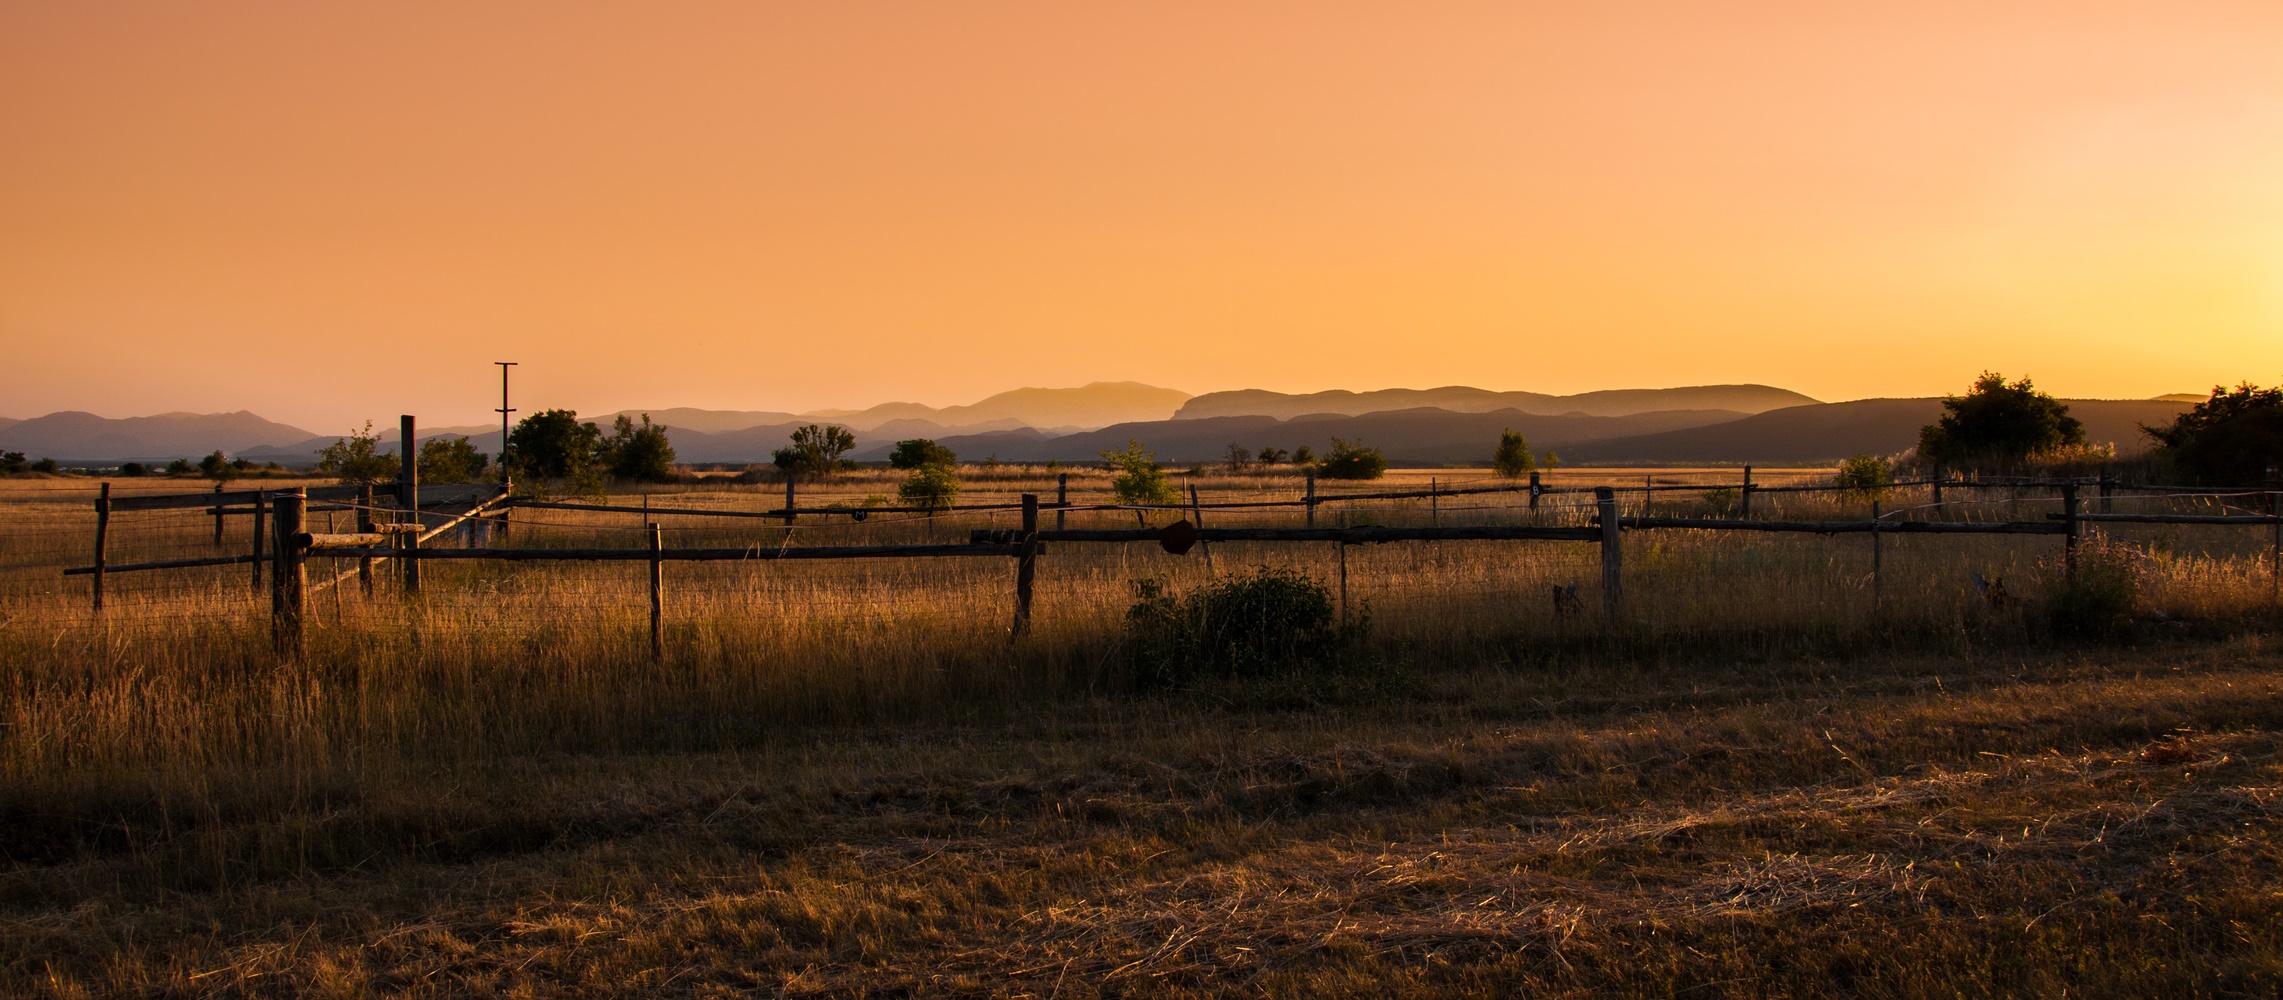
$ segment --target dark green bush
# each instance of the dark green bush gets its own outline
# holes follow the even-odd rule
[[[1183,595],[1168,594],[1162,580],[1135,581],[1136,600],[1127,613],[1129,647],[1138,680],[1150,687],[1176,686],[1200,675],[1259,677],[1289,672],[1330,655],[1368,627],[1363,618],[1342,626],[1328,587],[1303,573],[1262,566],[1249,576],[1233,575]]]

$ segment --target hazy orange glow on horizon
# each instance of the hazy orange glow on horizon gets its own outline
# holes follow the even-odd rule
[[[2030,375],[2059,395],[2129,397],[2283,378],[2283,8],[2269,3],[1199,4],[17,3],[0,9],[0,416],[246,409],[322,432],[411,411],[433,424],[487,421],[499,360],[519,360],[519,406],[801,409],[901,400],[958,404],[1006,388],[1128,378],[1188,390],[1468,385],[1544,391],[1754,381],[1833,399],[1953,392],[1984,367]]]

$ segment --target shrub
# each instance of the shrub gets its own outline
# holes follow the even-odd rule
[[[124,477],[139,477],[147,475],[149,471],[148,467],[142,463],[130,461],[120,466],[119,474]]]
[[[1359,442],[1352,442],[1334,437],[1332,441],[1332,452],[1319,466],[1319,475],[1326,478],[1349,480],[1371,480],[1383,477],[1388,464],[1380,449],[1366,446]]]
[[[2045,610],[2054,629],[2065,637],[2102,638],[2114,636],[2129,627],[2139,592],[2139,554],[2127,545],[2095,542],[2079,546],[2075,575],[2063,580],[2048,596]]]
[[[0,452],[0,473],[20,473],[27,470],[28,464],[25,452],[17,451]]]
[[[1495,475],[1507,478],[1518,478],[1534,470],[1535,466],[1524,435],[1509,428],[1502,432],[1492,458],[1492,469]]]
[[[60,466],[52,457],[44,457],[30,464],[30,471],[38,473],[49,474],[58,473]]]
[[[474,449],[466,437],[432,439],[422,443],[417,453],[417,470],[421,481],[425,483],[459,483],[472,482],[480,476],[487,463],[487,457]]]
[[[2179,471],[2204,482],[2229,485],[2263,485],[2283,464],[2283,387],[2261,389],[2247,382],[2230,391],[2215,386],[2209,399],[2175,418],[2170,428],[2154,428],[2143,425],[2142,431],[2151,437]]]
[[[2036,454],[2085,443],[2082,423],[2069,415],[2067,406],[2036,390],[2027,376],[2009,384],[1999,373],[1983,372],[1963,396],[1944,399],[1945,412],[1936,423],[1922,427],[1918,454],[1927,461],[1948,466],[1995,465],[2001,467],[2017,466]]]
[[[1300,466],[1308,466],[1314,464],[1316,459],[1311,447],[1303,445],[1295,449],[1290,456],[1292,464]]]
[[[1892,468],[1886,460],[1867,454],[1859,454],[1843,461],[1835,475],[1835,485],[1846,490],[1859,499],[1868,501],[1883,499],[1890,493],[1893,480]]]
[[[193,464],[186,459],[178,458],[168,463],[165,467],[164,472],[171,476],[186,476],[196,472]]]
[[[954,451],[930,439],[920,438],[898,441],[889,455],[890,468],[902,470],[917,469],[929,466],[951,467],[956,463],[956,455]]]
[[[1290,453],[1284,450],[1272,447],[1263,447],[1258,450],[1257,459],[1262,466],[1286,463],[1290,458]]]
[[[666,426],[652,424],[649,414],[644,413],[638,427],[623,413],[616,417],[612,434],[600,442],[599,451],[602,462],[616,479],[662,483],[674,479],[675,451],[668,438]]]
[[[898,497],[905,505],[938,508],[950,506],[961,489],[953,468],[947,465],[930,465],[917,466],[898,488]]]
[[[1344,628],[1337,624],[1333,596],[1323,584],[1299,572],[1260,567],[1250,576],[1233,575],[1184,595],[1169,594],[1161,580],[1135,581],[1136,602],[1128,609],[1126,627],[1136,679],[1149,686],[1175,686],[1206,672],[1252,678],[1294,670],[1330,653],[1367,627],[1361,622]]]
[[[1176,503],[1180,498],[1165,476],[1163,466],[1136,440],[1130,438],[1127,448],[1120,451],[1101,451],[1100,455],[1107,469],[1115,473],[1111,486],[1114,497],[1119,503],[1138,505]]]
[[[219,483],[225,483],[237,477],[242,470],[229,461],[222,451],[216,450],[200,460],[197,467],[200,474]]]

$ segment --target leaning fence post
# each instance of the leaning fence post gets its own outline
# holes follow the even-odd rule
[[[1749,520],[1751,515],[1752,497],[1754,489],[1752,478],[1752,466],[1747,465],[1743,467],[1743,481],[1740,496],[1740,519]]]
[[[92,610],[99,614],[104,609],[104,592],[107,561],[107,533],[111,507],[109,482],[103,482],[100,487],[99,496],[95,503],[96,519],[93,559],[92,590]]]
[[[1315,526],[1316,515],[1315,511],[1317,503],[1316,494],[1316,475],[1314,469],[1310,469],[1305,472],[1305,492],[1306,526],[1311,528]]]
[[[399,494],[400,504],[409,514],[412,530],[403,535],[403,560],[402,576],[404,592],[408,595],[419,593],[421,583],[420,566],[417,553],[422,522],[420,516],[415,417],[411,415],[400,415],[400,461]]]
[[[1018,639],[1027,634],[1030,629],[1032,602],[1038,546],[1038,498],[1036,494],[1026,493],[1021,495],[1022,509],[1022,523],[1016,582],[1016,600],[1011,638]]]
[[[662,531],[659,525],[653,523],[648,526],[647,537],[649,553],[650,635],[650,654],[653,662],[661,662],[664,657],[662,586]]]
[[[273,572],[271,581],[273,642],[280,657],[299,659],[305,650],[304,621],[305,578],[302,539],[305,529],[306,491],[298,489],[275,499]]]
[[[357,531],[362,534],[372,534],[375,528],[373,513],[373,489],[369,484],[360,487],[357,503]],[[359,580],[362,592],[368,598],[373,594],[373,559],[369,556],[361,556],[358,561]]]
[[[267,532],[267,511],[269,500],[269,491],[257,491],[254,509],[251,548],[252,561],[250,565],[250,585],[257,593],[263,585],[265,536]]]
[[[2064,508],[2065,538],[2065,574],[2072,579],[2075,575],[2077,563],[2077,550],[2081,534],[2080,507],[2076,481],[2062,483],[2062,497]]]
[[[1613,620],[1622,612],[1621,578],[1622,550],[1620,536],[1620,522],[1614,489],[1604,486],[1595,488],[1597,519],[1601,532],[1602,587],[1605,611]]]

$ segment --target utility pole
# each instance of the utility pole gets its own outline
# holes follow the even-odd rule
[[[511,485],[507,462],[507,454],[510,425],[510,414],[516,411],[509,406],[509,368],[520,364],[512,362],[495,362],[502,370],[502,398],[501,407],[497,408],[502,417],[502,441],[499,452],[500,476],[503,487]]]

